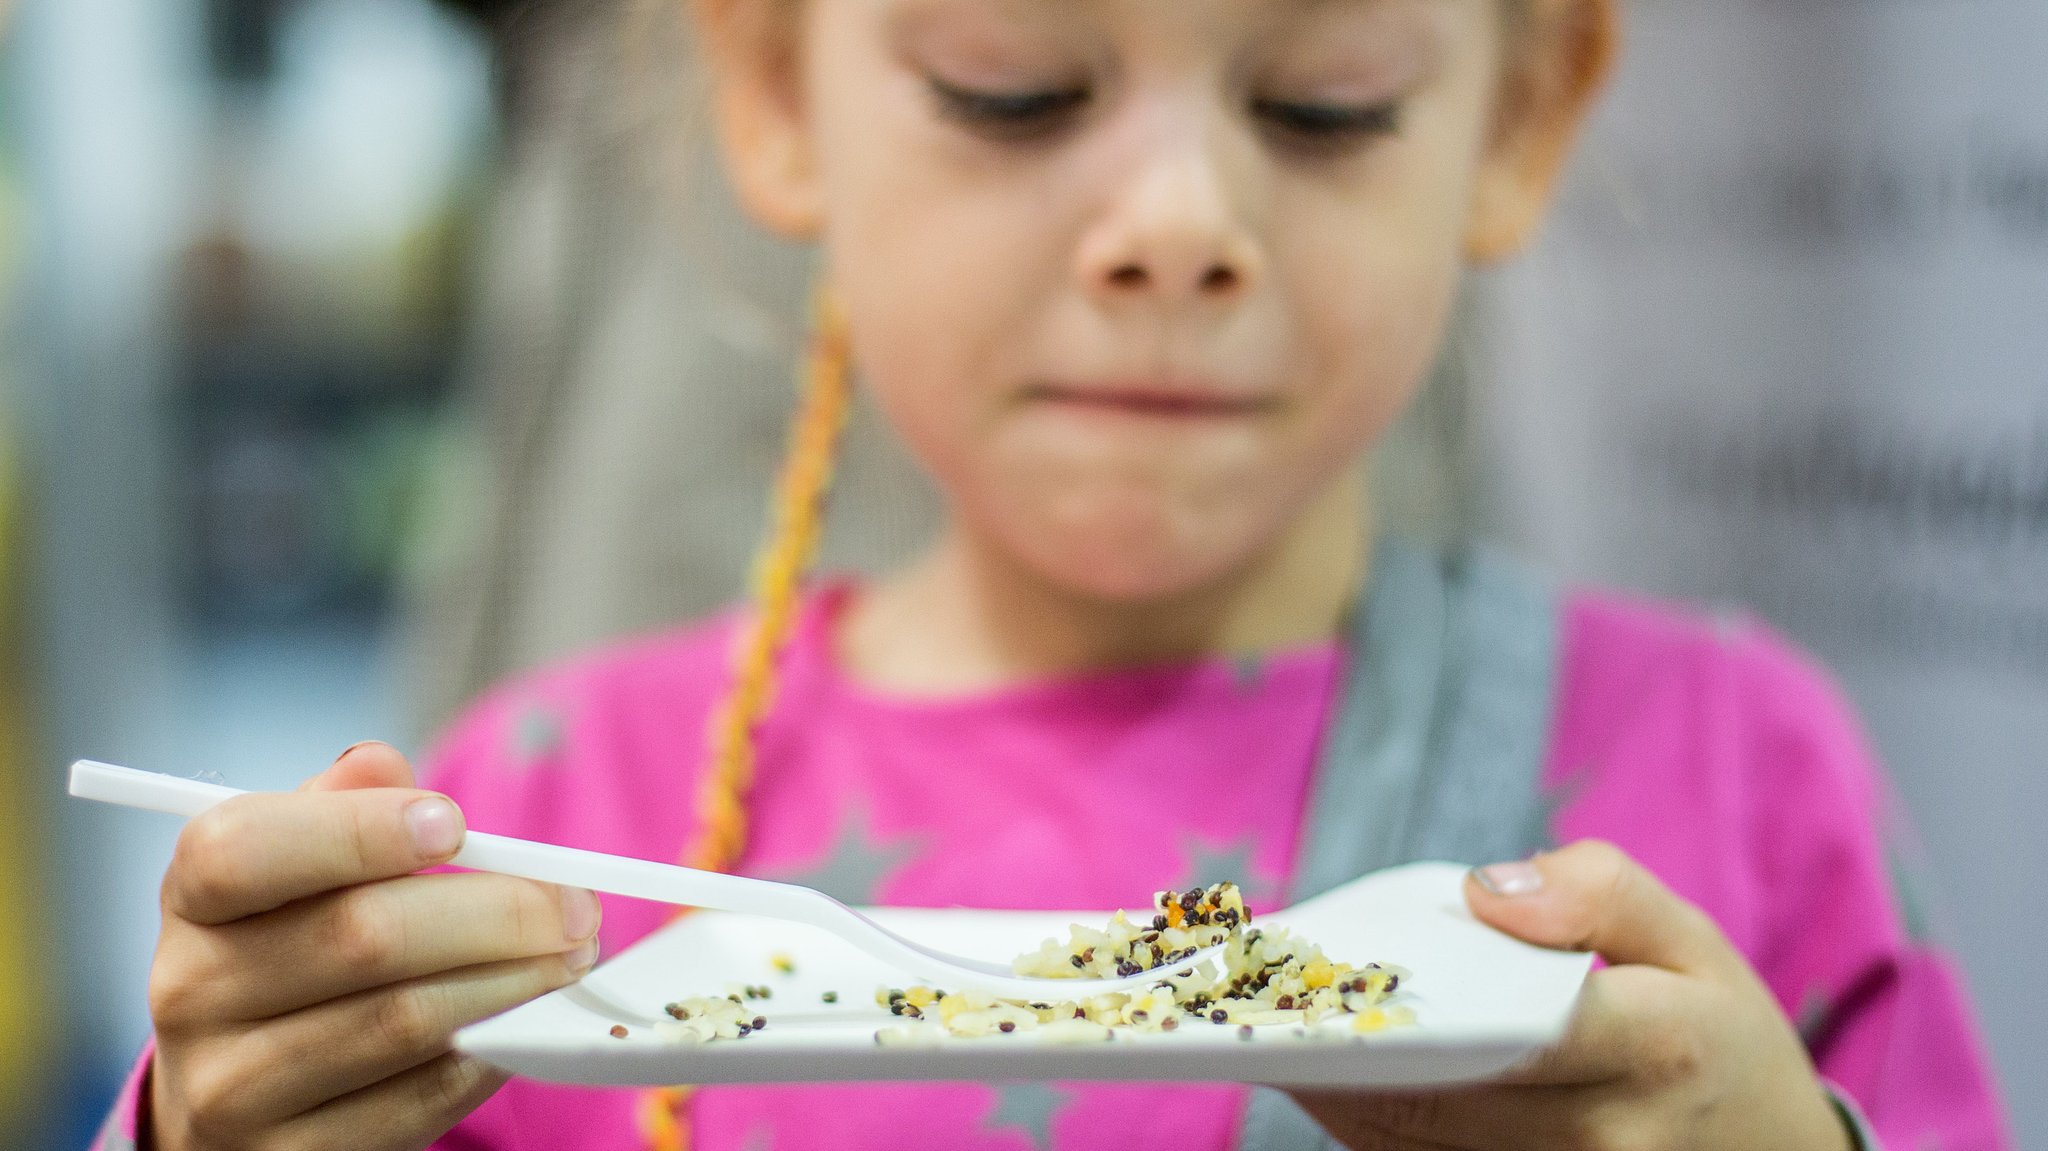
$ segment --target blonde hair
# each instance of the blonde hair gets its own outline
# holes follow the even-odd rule
[[[799,405],[773,497],[769,528],[755,562],[750,597],[733,650],[728,693],[711,714],[706,733],[707,762],[698,793],[698,833],[683,857],[687,866],[716,871],[732,870],[744,855],[749,827],[746,801],[754,779],[760,727],[772,706],[783,654],[801,606],[803,586],[817,555],[841,437],[852,402],[850,334],[842,311],[827,290],[817,292]],[[693,1089],[674,1086],[646,1093],[641,1105],[642,1128],[653,1151],[687,1151],[690,1130],[684,1112]]]

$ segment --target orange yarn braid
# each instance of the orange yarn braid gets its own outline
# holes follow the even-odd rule
[[[746,799],[753,780],[759,726],[771,707],[780,658],[800,603],[802,584],[816,557],[840,438],[851,406],[850,338],[844,315],[827,291],[819,290],[814,307],[813,331],[807,352],[801,400],[774,495],[769,532],[757,557],[751,590],[751,611],[733,658],[731,688],[711,719],[707,734],[710,762],[699,794],[699,837],[686,853],[684,863],[700,869],[723,871],[735,866],[744,849],[748,830]],[[688,1151],[689,1129],[685,1111],[692,1087],[670,1087],[646,1092],[640,1106],[641,1126],[652,1151]]]

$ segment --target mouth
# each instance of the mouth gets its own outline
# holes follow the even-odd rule
[[[1025,401],[1077,410],[1185,421],[1244,419],[1269,413],[1279,408],[1279,398],[1268,395],[1246,394],[1204,385],[1142,383],[1070,384],[1036,384],[1025,390]]]

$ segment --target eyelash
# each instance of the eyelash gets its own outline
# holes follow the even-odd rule
[[[1092,96],[1086,88],[1017,93],[976,91],[930,78],[929,83],[943,114],[973,130],[999,140],[1039,139],[1061,129]],[[1314,149],[1340,150],[1376,138],[1397,134],[1401,129],[1402,107],[1398,101],[1369,106],[1344,106],[1261,99],[1252,102],[1251,112],[1295,143]]]
[[[932,77],[929,82],[943,114],[982,134],[1004,140],[1030,139],[1045,136],[1061,127],[1091,96],[1086,88],[1022,93],[987,92],[958,87]]]
[[[1265,100],[1253,103],[1254,112],[1275,130],[1311,147],[1339,149],[1369,140],[1398,134],[1402,125],[1402,104],[1397,101],[1367,106],[1345,106]]]

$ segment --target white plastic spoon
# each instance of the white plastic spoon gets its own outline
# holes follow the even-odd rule
[[[875,958],[934,984],[969,986],[1011,999],[1071,998],[1143,988],[1160,980],[1162,969],[1114,979],[1052,979],[1017,976],[1006,966],[930,949],[891,932],[822,892],[798,885],[724,874],[470,831],[451,863],[472,870],[505,874],[664,903],[736,912],[801,923],[828,931]],[[229,787],[81,759],[71,766],[69,790],[73,797],[191,817],[244,792]],[[1182,970],[1215,957],[1223,949],[1219,944],[1169,966],[1169,970]]]

